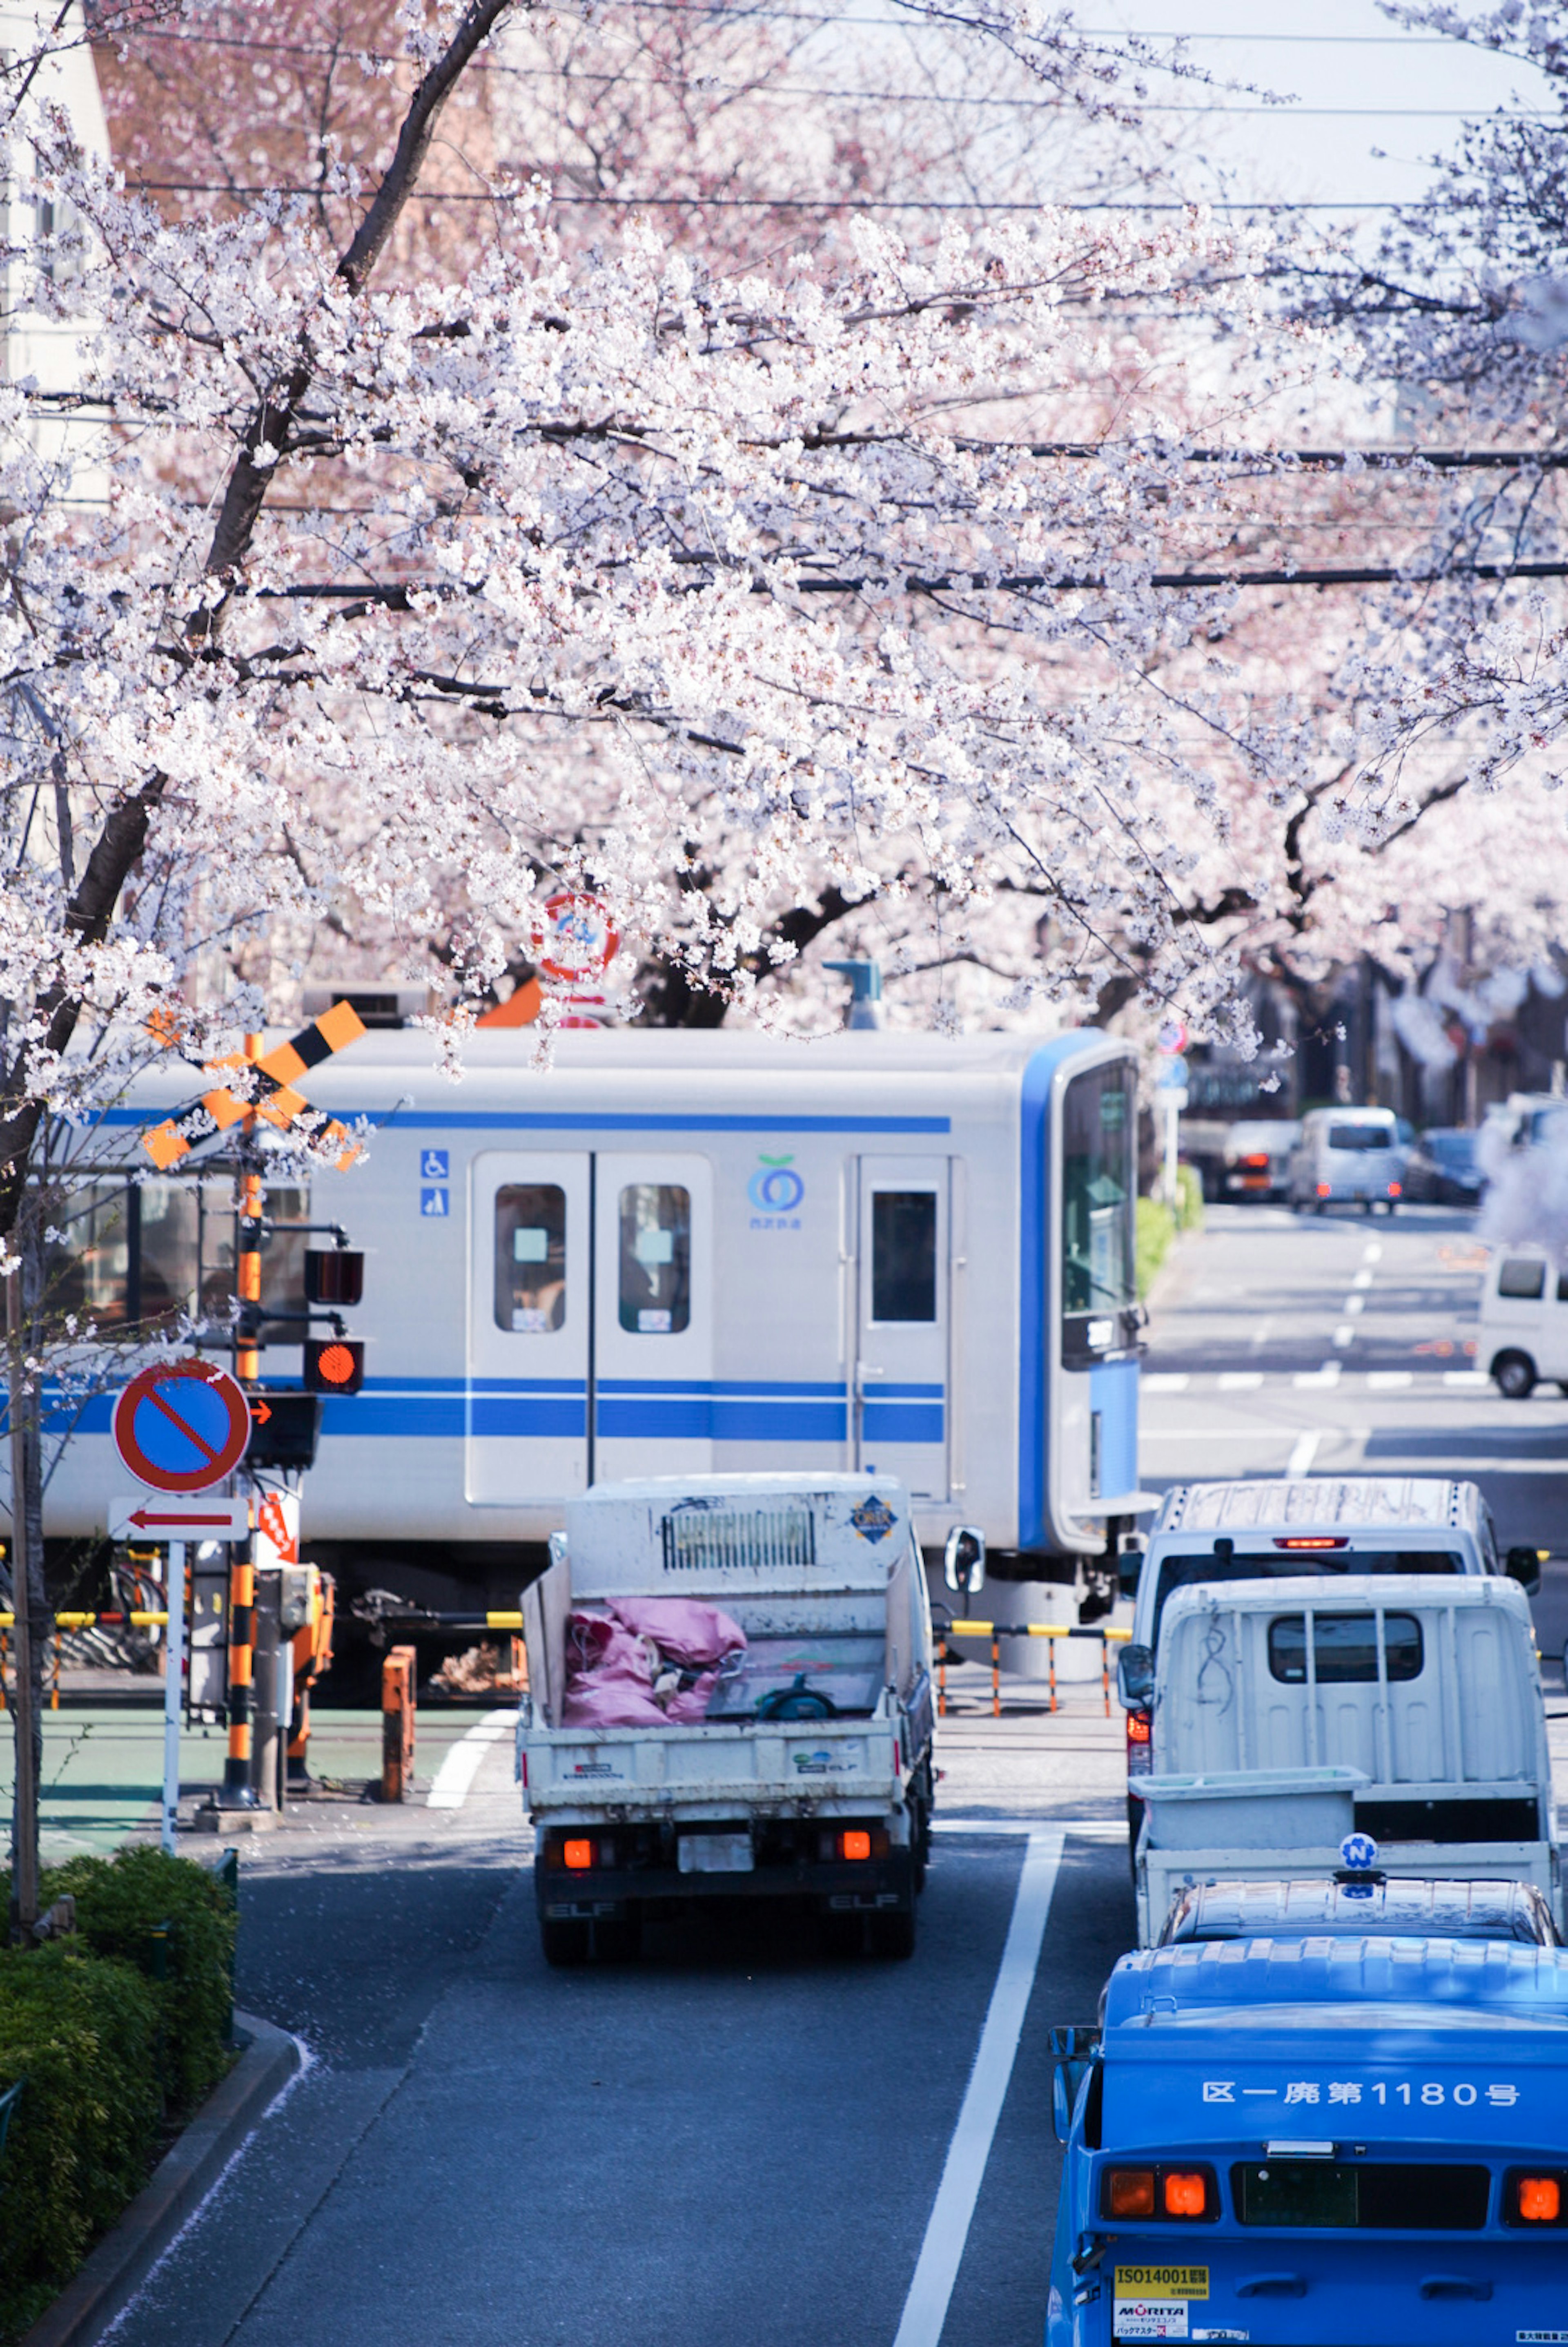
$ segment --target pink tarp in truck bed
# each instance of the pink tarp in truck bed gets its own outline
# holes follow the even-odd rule
[[[718,1608],[690,1597],[647,1597],[610,1600],[608,1614],[572,1613],[566,1631],[567,1681],[563,1706],[564,1726],[620,1727],[698,1723],[704,1718],[722,1656],[746,1647],[746,1635],[738,1624]],[[671,1691],[662,1704],[653,1693],[657,1678],[667,1669],[700,1673],[692,1686]]]

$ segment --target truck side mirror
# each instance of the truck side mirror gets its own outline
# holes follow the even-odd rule
[[[1147,1645],[1130,1644],[1122,1648],[1117,1658],[1118,1696],[1124,1708],[1129,1710],[1147,1709],[1152,1703],[1155,1690],[1155,1659],[1152,1650]]]
[[[1539,1593],[1542,1581],[1542,1566],[1550,1552],[1542,1553],[1532,1546],[1512,1546],[1506,1552],[1505,1565],[1506,1574],[1520,1583],[1528,1594],[1533,1595]]]
[[[1119,1537],[1117,1553],[1117,1575],[1121,1594],[1129,1598],[1135,1595],[1147,1547],[1146,1536],[1137,1532],[1125,1532]]]
[[[983,1532],[974,1527],[956,1526],[951,1529],[944,1546],[944,1579],[949,1589],[967,1598],[978,1593],[983,1587],[986,1544]]]
[[[1099,2033],[1095,2027],[1077,2025],[1054,2027],[1049,2030],[1049,2052],[1053,2065],[1053,2112],[1054,2131],[1059,2143],[1065,2145],[1069,2141],[1079,2089],[1099,2050]]]

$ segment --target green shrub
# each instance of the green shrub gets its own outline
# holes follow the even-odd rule
[[[0,2090],[25,2080],[0,2167],[0,2326],[11,2337],[34,2318],[144,2182],[158,2137],[161,2104],[157,2059],[160,2004],[152,1985],[131,1963],[97,1957],[69,1940],[36,1949],[0,1950]]]
[[[161,2035],[160,2081],[169,2103],[178,2114],[193,2109],[215,2086],[228,2065],[227,2035],[236,1918],[225,1892],[208,1867],[167,1855],[150,1844],[121,1848],[111,1860],[82,1858],[46,1875],[41,1892],[46,1903],[66,1892],[76,1897],[77,1932],[95,1954],[128,1961],[151,1978],[160,2004]],[[156,1978],[158,1955],[154,1933],[165,1922],[168,1928],[163,1953],[165,1978]]]
[[[0,1948],[0,2090],[25,2079],[0,2168],[0,2338],[18,2337],[69,2278],[93,2242],[145,2184],[165,2120],[188,2116],[225,2071],[235,1917],[228,1894],[209,1868],[138,1845],[105,1858],[82,1858],[43,1874],[41,1905],[69,1892],[76,1902],[77,1934],[36,1949]],[[0,1871],[0,1911],[9,1901],[9,1877]]]
[[[1180,1164],[1176,1170],[1177,1195],[1176,1205],[1176,1226],[1180,1232],[1201,1227],[1204,1217],[1204,1201],[1201,1179],[1196,1169],[1186,1164]]]
[[[1146,1296],[1176,1235],[1176,1220],[1172,1209],[1163,1202],[1141,1195],[1135,1202],[1135,1269],[1137,1291],[1141,1299]]]

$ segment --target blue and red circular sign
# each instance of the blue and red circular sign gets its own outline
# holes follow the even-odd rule
[[[248,1396],[234,1378],[214,1362],[191,1358],[140,1370],[116,1399],[111,1430],[122,1461],[137,1480],[157,1491],[168,1493],[195,1493],[215,1487],[241,1461],[249,1442],[252,1422]]]

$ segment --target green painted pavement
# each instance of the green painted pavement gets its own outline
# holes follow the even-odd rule
[[[163,1715],[153,1707],[86,1706],[45,1713],[41,1805],[41,1859],[48,1865],[87,1852],[105,1853],[129,1838],[158,1831],[163,1757]],[[361,1711],[319,1710],[314,1715],[310,1759],[312,1775],[348,1788],[381,1775],[381,1715]],[[494,1705],[420,1715],[418,1721],[414,1804],[418,1806],[447,1750]],[[221,1727],[185,1728],[180,1740],[181,1790],[187,1806],[221,1782],[228,1735]],[[0,1723],[0,1819],[9,1820],[15,1778],[14,1713],[8,1710]]]

